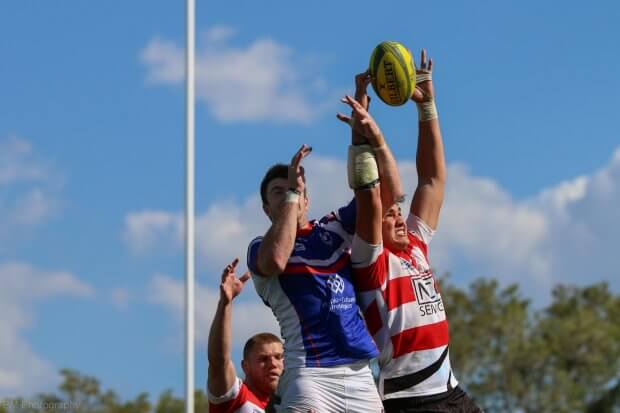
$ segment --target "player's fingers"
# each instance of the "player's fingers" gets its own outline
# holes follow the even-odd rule
[[[343,97],[341,101],[344,103],[348,104],[354,111],[361,109],[363,110],[363,108],[359,102],[358,102],[350,96],[346,95],[347,96]]]
[[[251,275],[249,271],[246,271],[239,279],[244,285],[251,277]]]
[[[361,119],[367,117],[368,113],[360,103],[354,100],[351,104],[352,109],[353,113],[356,117]]]
[[[312,149],[312,147],[310,146],[304,145],[304,148],[301,155],[302,155],[301,157],[302,159],[309,155],[311,153]]]
[[[360,80],[368,78],[370,75],[370,71],[368,68],[367,70],[363,72],[356,75],[355,77]]]
[[[358,84],[358,86],[366,86],[370,83],[371,79],[370,73],[369,70],[366,71],[357,75],[356,76],[356,81]]]
[[[427,62],[427,57],[426,50],[423,48],[421,51],[421,63],[420,61],[421,68],[426,68]]]
[[[338,119],[344,123],[351,125],[352,121],[352,118],[348,116],[341,113],[337,113],[336,115]]]
[[[346,104],[352,108],[353,108],[353,103],[348,98],[348,96],[344,96],[346,97],[341,98],[341,102]]]
[[[433,59],[431,59],[433,58],[429,59],[428,70],[431,71],[432,71],[433,63]]]
[[[230,273],[234,271],[233,263],[236,263],[234,262],[239,260],[237,259],[235,259],[232,263],[227,265],[223,270],[222,275],[222,283]]]
[[[292,159],[291,162],[291,166],[292,166],[296,168],[299,164],[302,158],[302,155],[304,150],[306,146],[304,143],[295,154]]]

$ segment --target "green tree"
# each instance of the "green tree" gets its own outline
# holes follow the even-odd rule
[[[148,393],[140,393],[134,400],[122,401],[116,392],[112,390],[102,391],[99,381],[93,377],[82,374],[74,370],[62,369],[61,373],[63,380],[59,387],[59,394],[47,393],[38,395],[33,399],[16,398],[3,400],[0,404],[0,413],[152,413],[185,413],[185,401],[181,398],[175,397],[171,390],[167,390],[161,393],[155,405],[150,404]],[[195,413],[208,413],[208,400],[204,391],[196,390],[194,394]]]
[[[612,293],[606,284],[597,284],[585,287],[558,286],[553,291],[551,304],[535,311],[528,299],[523,298],[515,284],[501,288],[495,280],[477,280],[466,289],[457,288],[444,278],[442,292],[450,322],[451,347],[450,354],[455,372],[463,387],[489,412],[620,413],[620,300],[620,296]],[[7,399],[0,403],[0,413],[184,413],[184,400],[175,396],[170,389],[161,393],[155,404],[150,403],[148,393],[141,393],[133,399],[124,401],[112,390],[103,390],[98,380],[73,370],[66,369],[61,371],[63,379],[57,393],[46,393],[29,400],[21,398]],[[208,413],[208,403],[204,391],[195,391],[195,408],[197,413]]]
[[[582,288],[559,286],[554,289],[551,305],[539,311],[533,311],[528,300],[521,297],[517,287],[513,285],[500,289],[497,282],[492,280],[477,280],[465,291],[449,284],[445,285],[442,291],[450,320],[451,348],[450,354],[457,376],[473,397],[488,411],[511,412],[517,411],[532,412],[612,412],[619,407],[620,359],[620,326],[617,321],[620,314],[620,297],[613,295],[605,283]]]
[[[161,394],[155,408],[155,413],[183,413],[185,409],[185,405],[184,400],[174,397],[172,390],[167,390]]]
[[[544,343],[547,351],[545,367],[540,376],[541,383],[547,384],[548,391],[541,394],[541,404],[554,406],[558,411],[583,411],[591,404],[604,399],[606,395],[613,395],[614,387],[620,381],[620,326],[618,322],[620,314],[620,297],[610,294],[607,284],[597,284],[583,288],[560,286],[553,291],[553,303],[541,314],[535,334],[535,339]]]

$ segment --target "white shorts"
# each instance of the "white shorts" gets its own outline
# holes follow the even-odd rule
[[[300,368],[286,369],[280,379],[278,389],[282,399],[278,412],[295,413],[376,413],[383,412],[383,406],[374,381],[367,361],[340,366],[313,368],[304,367]]]

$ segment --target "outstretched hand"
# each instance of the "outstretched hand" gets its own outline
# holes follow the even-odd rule
[[[352,110],[352,117],[341,113],[337,113],[337,118],[343,122],[349,124],[355,132],[367,138],[370,144],[375,147],[383,145],[383,136],[381,130],[373,118],[359,102],[347,95],[340,101],[350,106]]]
[[[427,53],[425,49],[422,48],[420,64],[416,69],[416,86],[411,98],[414,102],[419,103],[434,100],[434,91],[432,77],[433,62],[432,58],[427,58]]]
[[[231,302],[234,298],[240,294],[245,284],[250,278],[250,272],[245,273],[238,279],[235,271],[239,261],[239,259],[235,258],[232,263],[226,266],[222,274],[222,281],[220,285],[220,296],[222,300],[227,303]]]
[[[288,177],[288,183],[290,189],[294,189],[300,193],[303,193],[305,189],[305,170],[301,165],[301,161],[311,153],[312,149],[310,146],[303,144],[293,157],[289,166]]]

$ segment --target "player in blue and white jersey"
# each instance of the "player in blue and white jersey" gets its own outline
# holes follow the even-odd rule
[[[350,261],[350,248],[356,221],[356,201],[318,220],[307,220],[308,200],[306,195],[304,172],[301,162],[312,150],[304,144],[292,159],[290,165],[278,164],[269,169],[260,185],[264,211],[271,221],[271,226],[265,235],[252,241],[248,250],[248,266],[254,275],[254,285],[259,295],[272,310],[279,323],[285,343],[285,371],[280,381],[278,392],[282,398],[281,409],[285,411],[320,412],[382,412],[382,405],[368,365],[370,359],[377,356],[377,348],[368,332],[355,298]]]

